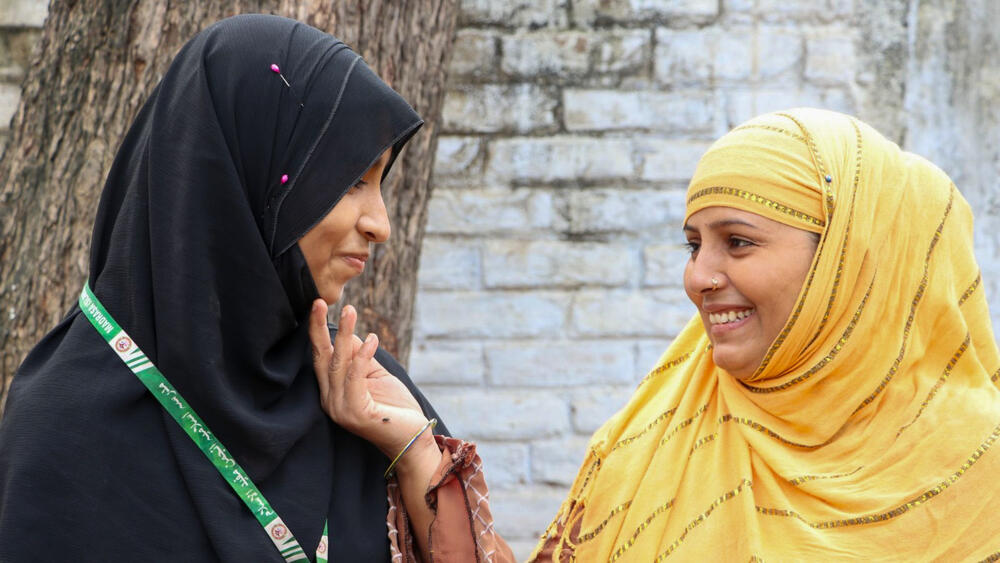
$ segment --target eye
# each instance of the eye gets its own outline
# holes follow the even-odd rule
[[[699,250],[700,246],[700,242],[696,241],[689,241],[683,245],[692,256]]]
[[[752,242],[743,238],[735,237],[730,237],[729,243],[732,248],[743,248],[752,246],[756,245]]]
[[[363,180],[351,186],[348,190],[349,193],[355,193],[361,190],[365,184]]]

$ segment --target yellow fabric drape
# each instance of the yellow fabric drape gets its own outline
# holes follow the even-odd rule
[[[715,367],[702,323],[696,315],[637,389],[629,403],[595,433],[572,491],[543,539],[558,534],[560,545],[572,548],[577,561],[720,560],[979,560],[1000,553],[1000,393],[996,386],[1000,362],[972,244],[972,214],[967,203],[943,172],[918,156],[903,151],[868,126],[848,116],[816,109],[797,109],[758,117],[721,138],[703,157],[688,190],[688,215],[708,205],[735,207],[821,234],[818,250],[793,313],[753,377],[742,383]]]

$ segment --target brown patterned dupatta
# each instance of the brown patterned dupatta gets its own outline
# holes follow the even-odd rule
[[[943,172],[918,156],[902,151],[867,125],[845,115],[815,109],[799,109],[757,117],[721,138],[703,157],[689,187],[687,216],[709,205],[735,207],[821,234],[818,251],[792,314],[752,378],[742,383],[716,367],[699,316],[691,320],[624,408],[595,433],[572,491],[541,542],[581,561],[681,560],[984,559],[1000,551],[1000,519],[993,517],[1000,495],[1000,391],[995,387],[1000,361],[972,247],[972,215],[968,204]]]

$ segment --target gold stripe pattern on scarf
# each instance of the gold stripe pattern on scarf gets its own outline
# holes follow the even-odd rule
[[[780,127],[772,126],[761,124],[751,124],[747,125],[743,125],[735,128],[731,131],[738,131],[752,129],[757,129],[766,130],[783,134],[801,142],[806,143],[806,139],[802,136]]]
[[[898,438],[906,428],[914,424],[921,415],[943,385],[945,384],[953,369],[970,345],[971,339],[971,335],[967,332],[964,340],[958,349],[949,361],[942,375],[934,385],[922,403],[918,411],[910,422],[902,426],[898,431],[896,437]]]
[[[601,532],[614,516],[629,508],[632,503],[631,499],[615,507],[603,521],[591,531],[580,535],[578,539],[578,543],[583,543],[589,541],[595,537]]]
[[[806,127],[797,119],[791,115],[786,113],[775,114],[787,118],[796,124],[802,132],[806,140],[806,144],[812,153],[820,178],[829,175],[824,165],[822,157]],[[835,196],[829,183],[824,182],[820,182],[824,189],[826,195],[827,209],[827,220],[832,219],[833,212],[835,208]]]
[[[838,263],[826,309],[823,314],[819,325],[809,344],[815,341],[822,333],[830,317],[833,306],[839,291],[846,259],[847,252],[854,221],[854,210],[860,178],[863,150],[861,132],[855,121],[851,120],[856,136],[856,156],[855,169],[852,187],[850,194],[850,201],[848,213],[848,222],[842,240]]]
[[[770,387],[756,387],[749,385],[742,381],[738,380],[741,385],[753,393],[769,393],[783,390],[788,388],[809,378],[830,363],[843,348],[846,344],[851,335],[865,308],[874,285],[875,278],[873,278],[866,293],[848,325],[837,342],[827,355],[822,358],[818,363],[804,373],[789,381],[779,385]]]
[[[645,427],[637,433],[622,439],[615,443],[611,450],[614,451],[620,447],[625,446],[633,442],[652,429],[661,422],[671,417],[676,411],[676,407],[663,412]]]
[[[709,405],[706,403],[697,410],[695,414],[678,424],[672,431],[662,438],[659,444],[660,446],[664,445],[667,441],[675,435],[682,429],[692,424],[695,420],[706,412]]]
[[[689,351],[679,357],[669,361],[657,367],[643,378],[636,388],[640,387],[647,382],[647,380],[665,373],[671,369],[683,363],[691,357],[692,353]]]
[[[671,500],[657,507],[633,533],[630,539],[628,540],[615,551],[609,559],[609,563],[617,560],[633,545],[638,537],[650,524],[658,516],[673,506],[676,499]]]
[[[805,213],[752,192],[737,188],[725,186],[712,186],[700,190],[691,195],[688,200],[688,204],[701,197],[718,194],[736,197],[767,207],[790,216],[804,223],[817,226],[824,227],[826,223],[822,220],[811,216]]]
[[[792,510],[757,506],[757,512],[764,515],[794,518],[815,529],[828,529],[877,523],[892,519],[926,503],[946,490],[960,478],[988,451],[1000,435],[1000,425],[997,425],[986,439],[953,474],[943,481],[909,501],[887,511],[852,518],[826,521],[813,522],[807,519],[797,512]]]
[[[737,487],[725,493],[719,497],[700,515],[686,526],[679,537],[662,553],[658,555],[655,561],[658,563],[666,559],[673,551],[677,549],[685,539],[689,532],[702,523],[711,515],[713,511],[725,502],[734,498],[746,489],[752,488],[752,482],[745,478],[743,478]]]
[[[903,339],[899,353],[894,361],[887,374],[869,397],[863,400],[852,414],[855,414],[870,404],[885,388],[893,378],[898,370],[906,353],[911,330],[915,317],[917,308],[926,290],[929,279],[929,266],[933,252],[939,241],[946,222],[950,214],[954,198],[955,188],[951,188],[947,205],[942,218],[935,232],[925,257],[923,268],[923,274],[917,291],[911,302],[910,310],[903,331]]]
[[[788,483],[794,486],[798,486],[806,482],[817,480],[834,479],[841,478],[853,475],[862,469],[865,466],[859,466],[852,471],[843,473],[833,474],[805,475],[788,480]]]
[[[980,286],[982,278],[981,277],[981,271],[973,282],[963,293],[958,302],[959,307],[966,302],[978,288]]]

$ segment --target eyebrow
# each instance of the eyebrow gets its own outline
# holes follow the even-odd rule
[[[738,219],[723,219],[711,223],[706,226],[710,229],[717,229],[717,228],[735,225],[740,225],[756,229],[760,229],[758,226],[746,221]],[[697,232],[699,230],[685,223],[683,226],[684,231]]]

